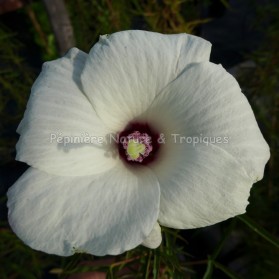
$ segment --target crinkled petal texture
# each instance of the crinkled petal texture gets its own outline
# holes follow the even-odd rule
[[[99,116],[109,127],[115,131],[120,131],[135,117],[139,115],[146,110],[153,100],[156,95],[170,82],[175,79],[188,64],[194,62],[208,61],[211,48],[211,44],[203,39],[188,34],[166,35],[144,31],[134,30],[132,31],[124,31],[108,35],[101,36],[99,41],[91,50],[81,78],[84,91],[90,100]]]
[[[165,134],[166,144],[161,146],[161,153],[158,163],[151,165],[151,167],[158,177],[161,189],[161,197],[159,222],[163,225],[176,228],[192,228],[206,226],[245,212],[248,202],[249,192],[252,184],[262,178],[265,165],[270,155],[268,146],[263,137],[256,122],[254,115],[248,102],[235,79],[220,66],[209,62],[205,62],[189,66],[176,80],[169,84],[155,100],[143,117]]]
[[[17,145],[17,160],[23,161],[32,166],[52,174],[68,176],[77,176],[98,174],[111,168],[116,164],[116,160],[110,146],[102,143],[109,131],[96,114],[92,106],[85,95],[82,92],[80,82],[80,76],[88,55],[74,48],[69,51],[65,57],[44,64],[42,71],[32,88],[31,96],[23,119],[18,129],[21,136]]]
[[[157,179],[148,169],[144,168],[135,172],[129,170],[121,164],[107,173],[98,176],[72,177],[53,176],[33,168],[29,169],[10,189],[8,193],[9,222],[15,233],[27,244],[37,250],[41,250],[48,253],[66,256],[71,255],[77,251],[84,251],[95,255],[118,254],[140,245],[150,234],[158,218],[160,190]]]

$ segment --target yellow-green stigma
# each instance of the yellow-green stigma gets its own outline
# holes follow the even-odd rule
[[[146,149],[145,145],[142,143],[140,143],[135,140],[130,140],[128,143],[127,150],[126,148],[127,154],[132,160],[136,160],[142,155],[145,153],[145,149]]]
[[[153,149],[151,142],[151,138],[148,134],[144,133],[140,133],[139,131],[136,131],[126,136],[124,142],[122,143],[127,157],[128,162],[129,161],[139,162],[141,163],[150,153]]]

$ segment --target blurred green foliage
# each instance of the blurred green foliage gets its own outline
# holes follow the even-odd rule
[[[100,34],[109,34],[120,30],[137,29],[142,29],[164,33],[179,33],[184,32],[189,33],[193,33],[195,27],[210,20],[208,19],[200,19],[199,5],[194,0],[175,0],[177,1],[169,0],[158,1],[154,0],[145,1],[135,0],[128,1],[122,0],[115,1],[109,0],[93,1],[75,0],[69,0],[67,3],[72,20],[78,46],[87,52],[97,40]]]
[[[268,163],[264,180],[258,183],[257,186],[252,188],[251,197],[251,202],[248,208],[248,214],[259,224],[266,229],[278,239],[279,233],[279,171],[279,138],[278,134],[279,128],[279,40],[278,32],[279,28],[279,5],[271,4],[258,7],[254,1],[257,9],[257,20],[254,24],[254,28],[262,31],[265,37],[261,46],[253,53],[248,58],[255,62],[255,67],[242,75],[239,79],[242,88],[249,100],[254,110],[263,134],[269,144],[271,152],[271,157]],[[253,264],[250,268],[251,278],[269,278],[276,279],[279,275],[279,253],[278,246],[270,245],[266,242],[257,234],[247,231],[245,251],[250,254]]]
[[[27,5],[24,11],[27,15],[29,19],[31,24],[30,31],[32,34],[34,42],[42,49],[41,54],[43,60],[46,61],[54,59],[58,57],[58,52],[56,48],[56,44],[55,39],[47,13],[42,3],[34,1]]]
[[[26,101],[28,100],[30,88],[34,80],[34,75],[28,65],[20,55],[20,51],[23,46],[21,42],[17,40],[16,35],[4,26],[0,25],[0,82],[1,93],[0,98],[0,116],[1,120],[0,129],[0,163],[5,163],[11,161],[14,151],[16,140],[15,134],[11,134],[11,130],[15,131],[16,127],[21,119],[26,105]]]
[[[263,29],[265,36],[262,46],[246,58],[254,61],[256,66],[240,76],[239,81],[253,108],[265,137],[270,144],[272,154],[264,180],[260,182],[252,189],[248,213],[251,218],[243,216],[221,224],[222,237],[212,253],[203,259],[196,259],[184,250],[189,245],[178,231],[163,228],[163,244],[155,250],[139,247],[118,257],[101,259],[85,254],[77,254],[68,258],[57,257],[34,251],[22,243],[10,230],[6,220],[2,221],[0,228],[0,278],[31,278],[66,278],[73,273],[97,270],[107,272],[107,278],[186,278],[193,279],[234,278],[277,279],[279,275],[279,253],[278,244],[279,212],[278,195],[279,139],[278,135],[279,87],[279,40],[278,36],[279,24],[279,8],[271,4],[258,8],[257,22],[264,23],[253,28]],[[201,6],[210,4],[211,0],[200,1],[188,0],[143,0],[119,1],[105,0],[96,1],[78,0],[66,0],[67,6],[74,30],[77,46],[87,52],[97,40],[100,34],[108,34],[119,30],[132,29],[142,29],[166,33],[177,33],[182,32],[195,33],[198,26],[210,20],[201,18],[200,13]],[[24,45],[18,38],[18,34],[0,24],[0,86],[1,90],[0,101],[1,127],[0,136],[0,161],[2,165],[12,162],[17,137],[14,131],[23,115],[33,81],[39,70],[30,66],[23,53]],[[55,41],[43,4],[39,1],[30,1],[19,13],[23,13],[30,22],[30,38],[40,49],[41,61],[54,59],[58,56]],[[226,260],[226,247],[236,235],[240,241],[233,251],[233,261],[239,261],[242,269],[237,273],[230,268],[232,261]],[[0,201],[1,205],[5,204],[7,198],[3,197]],[[226,8],[230,8],[227,1],[221,0]]]

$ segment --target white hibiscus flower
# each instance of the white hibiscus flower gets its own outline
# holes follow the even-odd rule
[[[159,224],[172,228],[187,229],[207,226],[245,212],[252,184],[262,178],[265,165],[269,157],[269,149],[259,129],[250,106],[235,79],[220,66],[209,62],[211,44],[203,39],[186,34],[168,35],[142,31],[125,31],[100,37],[99,41],[87,54],[75,48],[70,50],[64,57],[44,64],[43,69],[33,87],[24,117],[18,129],[20,137],[17,147],[17,160],[25,162],[31,166],[8,192],[9,221],[13,230],[26,244],[35,249],[58,255],[68,256],[77,251],[84,251],[95,255],[118,254],[142,244],[155,249],[161,242],[161,232]],[[113,141],[72,143],[65,144],[66,137],[81,137],[82,133],[91,136],[108,139],[108,135],[114,134],[124,139],[117,144]]]

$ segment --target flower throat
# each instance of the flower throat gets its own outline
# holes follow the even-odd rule
[[[159,149],[159,144],[158,142],[159,134],[154,131],[147,123],[129,123],[126,127],[119,135],[120,140],[118,144],[118,149],[120,157],[127,163],[134,165],[137,164],[141,164],[146,165],[152,162],[157,158],[157,154]]]

